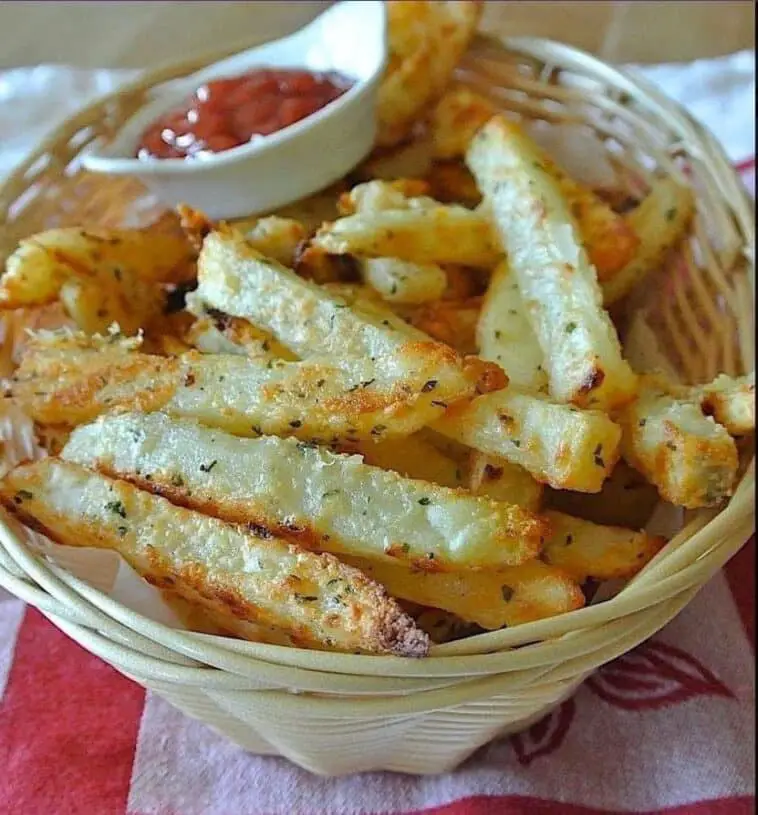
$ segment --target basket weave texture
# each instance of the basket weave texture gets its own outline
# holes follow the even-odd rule
[[[123,673],[248,750],[263,754],[278,754],[315,773],[331,775],[382,769],[416,773],[448,771],[492,738],[523,729],[570,695],[593,670],[636,646],[671,620],[754,532],[754,461],[750,461],[731,501],[721,509],[687,514],[684,526],[652,563],[613,599],[559,617],[437,646],[425,661],[314,652],[174,630],[137,614],[33,552],[0,522],[0,585],[39,609],[65,633]],[[706,382],[722,371],[732,374],[753,370],[754,280],[754,228],[752,204],[715,139],[680,108],[644,82],[570,47],[535,38],[496,40],[479,37],[466,56],[459,77],[524,118],[588,125],[600,137],[629,191],[637,195],[656,172],[691,182],[697,195],[697,214],[685,252],[635,299],[683,382]],[[149,90],[164,81],[187,74],[222,56],[217,54],[156,71],[80,112],[52,134],[0,190],[0,218],[6,223],[0,239],[0,260],[8,255],[21,237],[52,226],[81,224],[140,225],[156,219],[161,210],[136,182],[92,176],[77,169],[77,155],[94,137],[107,137],[144,101]]]

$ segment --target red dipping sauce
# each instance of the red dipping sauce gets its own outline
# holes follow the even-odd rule
[[[335,72],[316,73],[298,69],[260,69],[240,76],[210,81],[198,88],[188,103],[163,115],[146,129],[141,138],[137,153],[137,158],[179,158],[200,157],[204,154],[222,152],[279,131],[315,113],[346,92],[353,85],[352,81]]]

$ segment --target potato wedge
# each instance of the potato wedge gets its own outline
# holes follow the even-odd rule
[[[618,459],[621,428],[604,413],[597,411],[584,411],[567,405],[557,404],[539,396],[524,393],[510,387],[503,391],[478,397],[465,406],[451,407],[444,416],[433,424],[435,430],[486,454],[507,460],[524,468],[539,482],[560,489],[569,489],[582,492],[598,492]]]
[[[665,539],[621,527],[599,525],[554,511],[543,513],[550,521],[553,532],[546,542],[541,557],[545,562],[559,568],[579,583],[583,583],[589,578],[600,580],[609,580],[632,577],[644,567],[665,544]]]
[[[449,82],[454,70],[475,32],[480,18],[483,3],[469,0],[447,0],[443,2],[426,2],[422,0],[392,0],[387,4],[388,27],[389,65],[379,88],[377,107],[378,126],[377,143],[380,147],[400,144],[411,134],[417,121],[442,93]]]
[[[148,581],[194,599],[226,618],[229,629],[244,634],[245,622],[279,627],[295,636],[301,645],[309,647],[419,657],[428,653],[428,639],[377,584],[329,555],[308,552],[269,535],[263,537],[172,504],[162,498],[64,461],[47,459],[15,469],[0,484],[0,500],[18,517],[63,545],[99,547],[115,550]]]
[[[110,415],[73,433],[64,451],[64,458],[164,495],[176,503],[297,542],[306,547],[342,554],[404,562],[433,570],[517,565],[535,556],[550,529],[536,516],[522,509],[401,476],[363,463],[359,457],[338,455],[316,446],[279,438],[241,439],[189,422],[177,421],[159,413]]]
[[[639,239],[639,246],[630,260],[614,274],[602,280],[604,301],[606,306],[618,302],[630,293],[647,275],[661,267],[667,255],[685,237],[695,211],[694,197],[691,189],[680,184],[669,176],[655,181],[645,199],[624,218]]]
[[[701,407],[705,414],[711,416],[733,436],[740,436],[755,430],[755,385],[754,372],[747,376],[734,378],[722,374],[709,384],[696,389]]]
[[[483,496],[519,506],[530,511],[537,512],[541,506],[543,487],[524,469],[503,459],[485,455],[477,451],[471,451],[468,468],[468,488],[474,495]]]
[[[680,399],[671,395],[652,377],[646,377],[636,401],[623,409],[617,417],[623,429],[622,453],[627,462],[654,484],[663,498],[673,504],[691,509],[717,505],[732,493],[738,469],[738,453],[734,441],[725,429],[710,417],[705,417],[699,406],[688,399]]]
[[[419,304],[438,300],[444,293],[447,287],[447,276],[444,270],[436,264],[419,264],[392,258],[367,258],[359,261],[364,281],[387,301],[408,304]]]
[[[253,358],[192,352],[175,357],[161,357],[138,353],[116,342],[111,345],[88,344],[85,338],[57,338],[53,344],[41,344],[25,356],[11,385],[11,395],[41,424],[75,426],[112,409],[164,410],[172,415],[192,418],[241,436],[286,435],[329,443],[409,435],[443,414],[451,397],[460,398],[460,377],[428,355],[426,346],[406,349],[404,371],[395,358],[348,359],[344,370],[339,361],[288,362],[261,355]]]
[[[277,216],[268,216],[258,220],[252,228],[245,233],[245,237],[256,250],[265,256],[273,258],[282,265],[293,268],[299,245],[307,238],[307,232],[303,224],[294,219]]]
[[[480,357],[498,363],[506,372],[512,384],[525,391],[548,392],[548,380],[545,368],[545,356],[527,316],[518,283],[507,262],[503,260],[493,273],[488,290],[484,297],[477,327],[477,339]]]
[[[503,570],[440,572],[419,571],[384,562],[348,558],[348,562],[384,586],[393,596],[451,612],[460,618],[490,630],[518,625],[553,616],[582,607],[584,603],[584,597],[577,583],[562,571],[537,560]]]
[[[39,233],[23,240],[6,262],[6,269],[0,281],[0,308],[8,309],[51,303],[57,298],[63,284],[70,279],[81,281],[95,279],[103,283],[110,281],[115,285],[123,278],[135,287],[137,283],[178,282],[186,278],[191,269],[191,260],[194,255],[190,244],[180,236],[148,230],[128,230],[61,228]]]
[[[582,245],[576,224],[557,184],[544,165],[540,152],[513,124],[498,115],[479,131],[470,146],[466,159],[488,201],[523,297],[530,321],[545,355],[551,392],[557,401],[609,409],[629,401],[635,394],[636,377],[622,356],[615,328],[602,307],[602,296],[595,272]]]
[[[457,159],[465,155],[474,136],[490,119],[498,113],[498,108],[492,101],[466,86],[456,85],[449,88],[436,105],[430,118],[430,125],[435,160]]]
[[[350,254],[372,257],[393,257],[418,263],[457,264],[480,268],[492,268],[503,255],[494,230],[483,213],[458,206],[440,204],[434,207],[395,210],[382,210],[365,214],[360,213],[339,219],[322,227],[313,238],[312,244],[327,252],[337,254]]]

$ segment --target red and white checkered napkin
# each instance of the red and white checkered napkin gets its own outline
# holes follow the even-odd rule
[[[751,542],[672,624],[645,644],[597,672],[571,701],[523,734],[488,745],[454,773],[432,778],[370,773],[345,779],[318,779],[281,759],[250,756],[125,678],[69,640],[33,610],[0,590],[0,813],[11,815],[404,815],[508,815],[515,813],[667,812],[730,815],[754,811],[754,546]],[[689,65],[648,67],[644,72],[711,127],[753,185],[755,58],[752,52]],[[24,97],[24,116],[48,97],[35,86],[30,89],[20,72],[0,73],[0,150],[10,143],[17,159],[29,146],[7,140],[2,131],[14,118],[9,103]],[[80,99],[114,78],[40,68],[32,79],[53,91],[61,85],[80,88]]]

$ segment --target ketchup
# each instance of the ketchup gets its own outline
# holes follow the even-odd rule
[[[315,113],[346,92],[352,84],[348,78],[334,72],[319,73],[292,69],[260,69],[236,77],[213,80],[199,87],[188,103],[165,114],[150,125],[142,135],[137,152],[137,158],[187,158],[225,151],[281,130]]]

